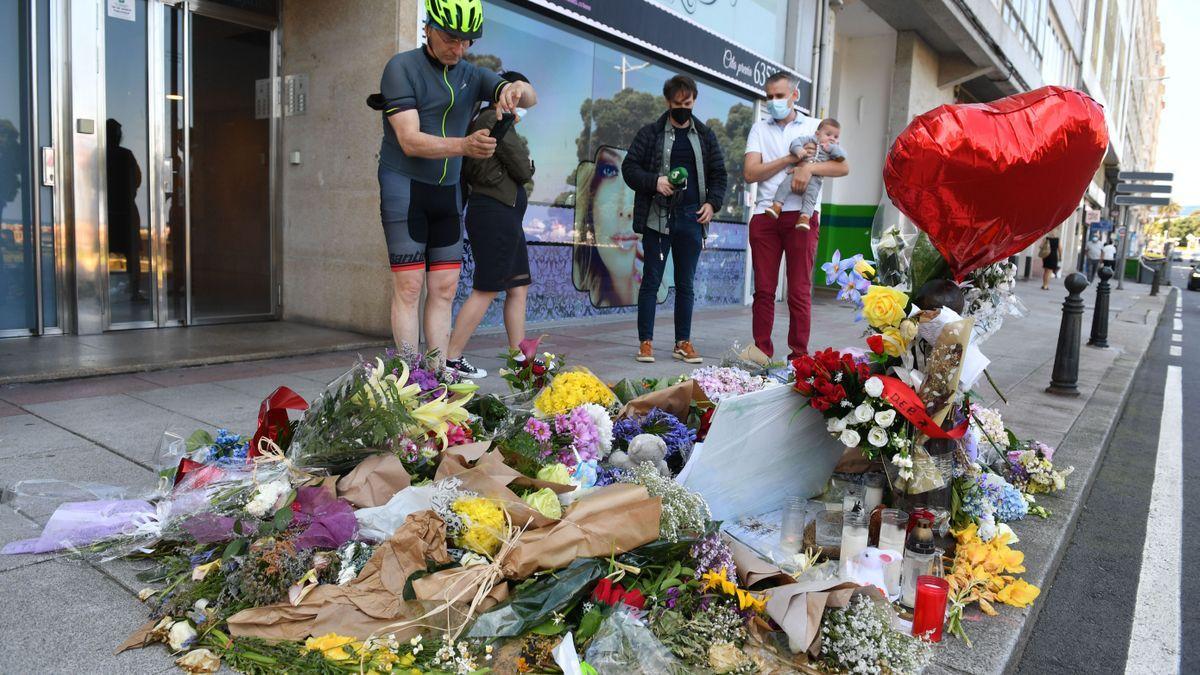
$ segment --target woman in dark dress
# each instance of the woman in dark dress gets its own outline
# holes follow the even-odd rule
[[[462,356],[466,346],[492,301],[504,291],[504,323],[510,348],[517,349],[524,338],[527,293],[531,280],[523,223],[528,198],[526,185],[532,178],[534,170],[527,143],[517,132],[515,125],[498,143],[494,156],[484,159],[464,159],[463,176],[470,189],[465,218],[465,225],[474,259],[473,291],[458,312],[448,348],[447,366],[470,378],[484,378],[487,372],[473,366]],[[492,106],[481,111],[468,130],[468,135],[482,128],[492,129],[498,121],[496,108]],[[511,82],[529,82],[521,73],[507,72],[501,76]],[[516,118],[518,124],[527,111],[518,108]]]
[[[1059,238],[1051,236],[1046,238],[1048,246],[1042,249],[1047,253],[1042,257],[1043,263],[1043,275],[1042,290],[1048,290],[1050,280],[1054,274],[1058,272],[1060,267],[1059,258],[1061,250]]]

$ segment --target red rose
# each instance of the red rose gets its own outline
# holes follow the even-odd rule
[[[811,406],[815,409],[822,412],[826,411],[831,407],[831,403],[826,399],[818,397],[811,399]]]
[[[534,361],[531,367],[532,372],[535,376],[539,376],[543,375],[546,371],[546,366],[536,361]]]
[[[821,351],[816,354],[816,362],[828,371],[832,372],[838,368],[841,354],[830,348]]]
[[[883,354],[884,350],[884,343],[883,336],[879,334],[870,335],[866,340],[867,344],[874,354]]]
[[[811,357],[805,356],[796,359],[792,362],[796,375],[797,379],[807,379],[813,376],[816,364]]]
[[[637,609],[644,609],[645,599],[642,593],[636,589],[632,589],[625,592],[621,600],[624,604]]]
[[[805,380],[798,378],[794,385],[794,389],[801,394],[805,396],[812,396],[814,389],[813,385]]]
[[[614,604],[612,597],[614,590],[612,580],[608,578],[602,578],[597,584],[593,591],[592,596],[594,600],[603,604],[610,605]]]

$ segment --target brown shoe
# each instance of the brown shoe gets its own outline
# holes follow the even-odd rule
[[[803,214],[799,214],[797,222],[795,228],[796,229],[810,230],[810,216]]]
[[[640,343],[638,354],[635,358],[636,361],[646,363],[652,363],[656,360],[653,355],[652,341],[646,340]]]
[[[702,363],[703,359],[698,355],[690,341],[687,340],[677,341],[673,350],[673,358],[681,360],[686,363],[695,364]]]
[[[764,213],[769,216],[773,218],[778,218],[782,211],[782,205],[776,202],[774,202],[765,209]]]

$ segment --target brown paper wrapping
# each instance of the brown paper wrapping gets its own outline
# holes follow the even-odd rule
[[[772,586],[778,586],[795,583],[795,580],[780,568],[762,558],[751,549],[735,539],[722,534],[722,538],[731,550],[738,578],[741,586],[748,588],[765,581],[770,581]]]
[[[128,637],[126,641],[115,650],[113,654],[118,654],[127,650],[143,648],[158,641],[157,639],[153,637],[154,629],[160,621],[157,619],[151,619],[137,629]]]
[[[688,418],[691,402],[704,403],[709,403],[702,389],[694,381],[690,379],[661,390],[648,393],[633,399],[623,406],[618,415],[618,419],[648,414],[653,408],[658,408],[670,413],[685,422]]]
[[[523,475],[505,464],[501,453],[493,450],[482,454],[473,466],[468,466],[464,459],[457,455],[444,455],[435,476],[435,481],[454,476],[462,482],[461,489],[474,492],[482,496],[497,501],[508,514],[513,526],[518,528],[522,527],[539,528],[554,524],[556,520],[543,515],[527,504],[507,486]]]
[[[865,593],[877,599],[882,597],[877,589],[848,582],[821,581],[791,584],[772,589],[767,602],[767,613],[787,633],[790,649],[795,653],[806,652],[815,659],[820,654],[820,627],[823,614],[826,608],[846,607],[854,595]]]
[[[403,601],[404,585],[411,574],[426,569],[426,559],[442,564],[450,562],[446,549],[444,523],[431,511],[423,511],[410,516],[389,540],[378,548],[356,578],[345,586],[323,584],[318,586],[295,607],[286,602],[243,610],[228,619],[231,635],[259,637],[267,639],[300,641],[311,635],[321,635],[332,632],[363,639],[396,622],[417,617],[426,612],[422,603]],[[418,630],[397,631],[397,639],[410,639]]]
[[[336,481],[337,495],[349,502],[356,508],[370,508],[384,505],[398,492],[410,486],[411,478],[399,458],[391,454],[377,454],[366,458],[347,474]]]
[[[527,530],[520,537],[502,565],[505,576],[511,579],[522,579],[537,571],[561,568],[582,557],[606,557],[626,552],[658,539],[662,507],[660,498],[650,497],[644,487],[631,484],[617,484],[599,488],[571,504],[561,519],[550,526]]]

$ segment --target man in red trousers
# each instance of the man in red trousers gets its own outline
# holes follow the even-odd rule
[[[811,314],[811,298],[813,267],[819,233],[819,212],[813,212],[809,229],[797,228],[801,197],[812,176],[839,177],[849,174],[849,164],[845,161],[810,162],[801,160],[789,151],[791,141],[800,136],[814,134],[821,120],[802,115],[794,109],[800,94],[795,79],[786,73],[777,73],[766,81],[766,92],[768,119],[758,121],[752,127],[747,140],[744,168],[745,181],[758,183],[758,198],[749,226],[749,240],[752,256],[754,288],[752,311],[752,326],[755,345],[769,357],[775,355],[771,337],[774,315],[774,301],[781,259],[786,255],[787,300],[789,313],[788,360],[808,352]],[[783,179],[792,181],[792,191],[777,219],[765,213]]]

